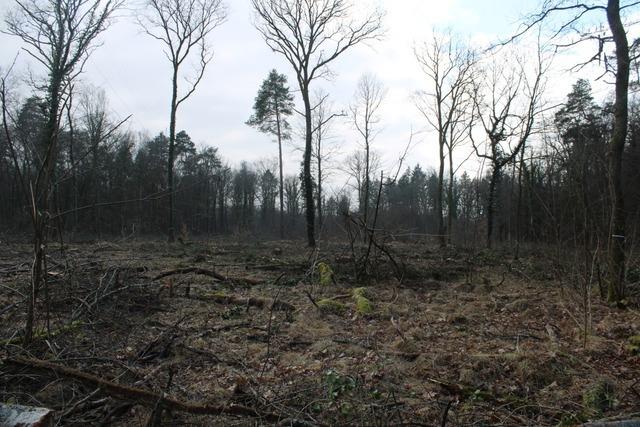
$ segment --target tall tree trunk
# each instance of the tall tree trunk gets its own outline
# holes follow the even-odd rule
[[[313,191],[311,168],[312,146],[312,128],[311,105],[309,97],[309,87],[302,86],[302,93],[305,110],[305,124],[306,128],[305,139],[305,147],[303,163],[303,181],[305,189],[305,202],[307,229],[307,237],[309,247],[316,248],[315,233],[315,213]]]
[[[221,177],[219,180],[218,198],[219,198],[218,204],[219,206],[219,222],[220,232],[226,232],[226,228],[225,207],[226,209],[225,202],[225,196],[224,185],[225,185],[224,181]]]
[[[174,207],[175,198],[174,191],[174,174],[175,152],[176,130],[177,103],[178,81],[178,65],[173,63],[172,96],[170,116],[169,139],[167,173],[167,189],[169,193],[169,204],[168,227],[167,231],[168,235],[168,241],[171,243],[175,241],[175,230]]]
[[[447,240],[450,245],[452,241],[453,221],[456,207],[454,205],[454,187],[455,179],[453,167],[453,143],[451,143],[451,147],[448,151],[449,165],[449,172],[448,195],[448,218],[447,227],[448,231],[447,236]]]
[[[500,175],[500,168],[496,165],[494,165],[490,181],[488,198],[487,207],[487,248],[492,248],[492,242],[494,225],[496,190],[499,183]]]
[[[33,330],[36,317],[36,304],[38,293],[42,284],[46,285],[46,266],[45,262],[47,237],[46,233],[50,196],[51,178],[54,172],[56,160],[59,126],[60,88],[62,84],[62,76],[52,74],[48,91],[49,108],[46,126],[45,139],[45,151],[43,163],[39,171],[34,188],[32,188],[32,216],[34,231],[34,262],[32,268],[31,287],[27,309],[27,316],[25,328],[25,343],[30,343],[33,338]]]
[[[628,97],[630,66],[629,47],[626,33],[620,15],[620,0],[608,0],[607,13],[609,25],[616,47],[617,71],[616,76],[613,132],[609,149],[609,184],[612,201],[610,226],[609,251],[610,277],[608,283],[608,302],[619,302],[625,297],[625,219],[624,200],[622,180],[622,163],[628,128]]]
[[[100,209],[98,206],[100,202],[99,174],[98,153],[99,135],[93,135],[94,140],[91,141],[92,153],[92,183],[94,187],[93,204],[93,210],[94,232],[98,238],[101,234],[100,219]]]
[[[363,211],[364,223],[368,225],[369,200],[370,186],[370,149],[369,138],[368,121],[365,125],[365,174],[364,179],[363,202]]]
[[[515,259],[517,260],[519,257],[519,253],[522,234],[521,214],[522,210],[522,195],[523,191],[522,178],[523,174],[524,166],[525,145],[523,145],[522,150],[520,154],[518,175],[518,179],[517,183],[518,187],[518,191],[516,213],[516,240]]]
[[[321,141],[320,136],[318,140],[317,161],[317,165],[318,169],[317,174],[317,200],[318,222],[318,228],[321,229],[323,224],[323,217],[322,194],[322,169],[321,146],[320,147]],[[320,130],[317,131],[320,132]]]
[[[280,212],[280,238],[283,239],[284,237],[284,194],[283,171],[283,166],[282,143],[282,134],[280,114],[278,106],[276,104],[276,113],[277,135],[279,154],[279,190]]]
[[[436,201],[436,212],[438,224],[438,237],[439,245],[442,247],[446,246],[446,235],[444,223],[443,206],[444,182],[443,184],[444,176],[444,167],[445,161],[443,136],[439,141],[439,168]]]
[[[69,96],[67,111],[67,119],[69,123],[69,158],[71,166],[72,191],[73,221],[73,232],[76,233],[78,226],[78,193],[77,166],[75,162],[74,143],[75,145],[75,130],[71,114],[72,102],[72,92]],[[69,91],[73,92],[73,87],[71,87]]]

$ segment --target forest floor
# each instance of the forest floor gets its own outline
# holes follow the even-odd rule
[[[574,425],[597,419],[627,419],[640,416],[640,313],[636,294],[625,308],[612,308],[601,302],[596,284],[590,296],[580,291],[551,250],[514,259],[509,252],[442,250],[423,244],[389,243],[390,256],[403,267],[401,280],[391,274],[390,258],[377,253],[368,280],[355,280],[350,246],[343,243],[323,243],[318,252],[311,252],[299,241],[238,244],[230,239],[170,244],[149,241],[76,244],[49,248],[48,268],[49,332],[46,328],[45,292],[40,295],[38,328],[35,342],[25,348],[21,339],[31,254],[29,245],[11,244],[0,248],[0,402],[54,409],[55,425],[367,425]]]

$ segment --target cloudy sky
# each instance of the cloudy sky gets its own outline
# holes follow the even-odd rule
[[[386,11],[384,26],[386,33],[384,40],[356,47],[332,63],[333,79],[314,82],[315,87],[327,91],[336,110],[347,108],[353,96],[359,77],[365,73],[374,73],[388,91],[381,112],[381,131],[373,146],[382,154],[385,167],[390,170],[407,142],[412,129],[418,132],[427,126],[410,99],[414,91],[428,88],[413,55],[413,47],[428,39],[433,29],[449,29],[478,44],[494,41],[513,33],[524,14],[535,11],[539,0],[357,0],[358,8],[378,7]],[[253,26],[253,16],[249,0],[226,0],[229,12],[228,20],[212,33],[210,40],[216,53],[198,90],[179,110],[178,128],[186,130],[198,144],[216,146],[223,157],[234,166],[244,159],[251,162],[275,157],[277,148],[269,136],[261,134],[244,124],[250,115],[255,95],[262,81],[272,67],[288,75],[291,88],[296,89],[291,67],[279,56],[271,52]],[[91,57],[81,78],[86,83],[104,88],[114,120],[133,115],[129,128],[152,135],[167,131],[170,93],[170,70],[160,43],[143,34],[135,23],[135,7],[120,11],[114,23],[101,37],[102,45]],[[408,162],[432,166],[436,164],[437,143],[432,133],[426,131],[417,137]],[[352,126],[344,121],[333,126],[334,141],[341,153],[336,156],[336,166],[357,147],[358,138]],[[0,67],[6,67],[20,50],[20,40],[0,33]],[[568,72],[562,64],[569,64],[573,58],[559,60],[562,77],[554,87],[551,96],[562,99],[578,76]],[[286,150],[287,173],[297,173],[301,155],[290,147]],[[29,71],[38,74],[38,67],[22,52],[18,59],[18,68],[25,76]],[[4,16],[13,6],[13,0],[0,0],[0,15]],[[340,186],[341,179],[335,179],[334,188]],[[608,88],[599,91],[604,97]]]

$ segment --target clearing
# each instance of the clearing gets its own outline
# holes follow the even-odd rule
[[[636,299],[622,310],[602,304],[594,284],[593,296],[558,280],[563,270],[549,249],[547,257],[523,255],[517,261],[507,252],[440,250],[424,244],[394,242],[390,246],[395,260],[405,265],[401,282],[382,256],[369,280],[356,283],[350,248],[342,243],[323,243],[319,252],[312,252],[296,241],[254,243],[214,240],[172,245],[152,241],[69,244],[63,254],[56,246],[49,249],[48,295],[41,294],[37,341],[24,349],[20,333],[23,323],[31,254],[29,245],[11,244],[0,249],[0,402],[54,409],[55,425],[247,425],[262,424],[303,425],[573,425],[595,419],[627,419],[640,414],[640,316]],[[45,302],[48,298],[50,326],[47,333]]]

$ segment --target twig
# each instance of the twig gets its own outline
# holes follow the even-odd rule
[[[279,296],[282,289],[281,287],[278,287],[276,294],[270,307],[269,317],[267,329],[267,348],[264,362],[261,369],[259,377],[261,379],[264,374],[266,367],[271,356],[271,341],[273,334],[273,330],[272,328],[273,324],[274,310],[278,301]],[[283,272],[276,280],[273,285],[277,286],[282,278],[286,275]]]
[[[25,294],[21,292],[16,289],[6,285],[0,284],[0,287],[8,290],[17,294],[23,298],[26,298]]]
[[[87,395],[76,403],[62,414],[61,418],[65,418],[67,417],[76,411],[80,406],[100,392],[100,388],[96,388],[95,390]]]
[[[317,303],[309,291],[306,290],[304,291],[306,295],[313,305],[318,309],[320,309],[319,305]]]
[[[448,414],[451,407],[453,403],[453,400],[449,400],[447,403],[447,404],[443,413],[442,418],[441,427],[446,427],[447,422],[448,418]]]

